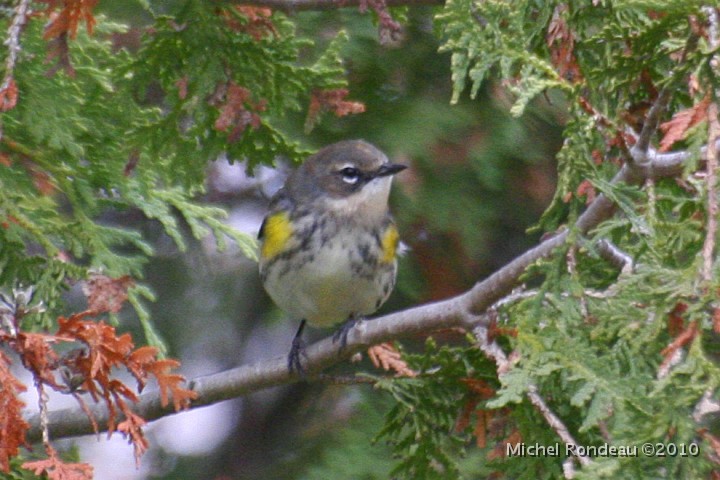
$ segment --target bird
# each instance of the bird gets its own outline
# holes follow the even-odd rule
[[[306,354],[302,334],[306,324],[320,329],[341,325],[332,337],[342,351],[346,346],[348,333],[357,322],[377,311],[389,297],[396,283],[400,245],[399,233],[389,209],[388,202],[393,176],[405,169],[406,165],[390,162],[382,150],[363,140],[345,140],[326,146],[310,157],[290,174],[283,187],[271,198],[268,212],[260,228],[259,274],[265,289],[276,305],[300,322],[288,355],[288,368],[291,373],[306,374],[301,359]]]

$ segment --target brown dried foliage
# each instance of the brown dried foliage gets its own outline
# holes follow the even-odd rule
[[[88,34],[92,34],[96,21],[92,13],[99,0],[40,0],[47,5],[46,15],[49,14],[50,20],[46,26],[44,36],[45,40],[51,40],[65,34],[69,35],[72,40],[76,37],[79,24],[83,21],[85,21]]]
[[[139,164],[140,157],[140,153],[137,149],[133,149],[128,156],[128,160],[125,165],[123,170],[123,174],[125,177],[129,177]]]
[[[461,411],[455,424],[455,432],[461,432],[470,426],[473,416],[475,420],[472,434],[476,437],[476,445],[480,448],[486,448],[490,426],[496,415],[502,411],[498,410],[489,410],[477,407],[481,402],[492,398],[495,394],[496,390],[483,380],[470,378],[465,378],[461,380],[468,388],[468,394]]]
[[[401,353],[397,350],[392,342],[386,342],[381,344],[373,346],[368,349],[368,355],[373,364],[377,368],[382,368],[386,371],[392,371],[396,372],[396,376],[403,377],[416,377],[418,373],[411,369],[403,359]]]
[[[40,460],[25,462],[22,467],[32,471],[37,475],[46,475],[49,480],[93,480],[93,467],[87,464],[81,463],[68,463],[63,461],[58,455],[55,449],[47,444],[46,451],[48,458]]]
[[[253,37],[254,41],[259,41],[268,36],[279,34],[271,20],[272,12],[270,8],[250,6],[248,5],[236,5],[232,7],[232,11],[224,10],[221,13],[230,28],[236,31],[245,33]]]
[[[711,460],[716,464],[720,463],[720,439],[716,436],[711,433],[705,428],[698,429],[698,433],[703,439],[707,441],[713,451],[708,455]],[[716,478],[720,479],[720,472],[714,470],[711,478],[716,479]]]
[[[91,309],[58,319],[59,329],[53,334],[0,330],[0,342],[14,351],[31,374],[42,398],[43,387],[47,386],[59,392],[73,395],[96,428],[97,424],[80,393],[88,394],[94,402],[103,402],[109,411],[108,430],[110,434],[118,430],[132,443],[137,461],[149,446],[142,430],[146,421],[132,410],[132,404],[138,402],[138,394],[152,376],[159,385],[162,406],[168,406],[171,397],[176,411],[187,407],[198,394],[182,387],[185,378],[171,371],[181,365],[175,359],[158,359],[158,349],[146,345],[136,349],[130,334],[118,334],[113,326],[94,318],[102,312],[117,312],[127,297],[127,289],[133,282],[127,276],[116,279],[98,275],[91,279],[86,289]],[[0,472],[9,472],[9,459],[18,454],[19,447],[25,444],[25,434],[29,426],[22,418],[21,410],[24,405],[17,397],[25,388],[10,372],[8,358],[0,351],[0,433]],[[92,469],[88,465],[63,463],[50,444],[45,444],[48,459],[25,463],[24,467],[55,480],[92,478]],[[137,381],[137,391],[114,377],[115,369],[126,369]],[[54,347],[57,343],[75,347],[59,355]],[[10,319],[10,323],[17,329],[17,319]]]
[[[0,413],[0,442],[0,471],[8,472],[10,458],[18,455],[20,446],[27,445],[25,439],[25,433],[29,426],[22,416],[22,410],[24,403],[18,399],[18,395],[27,389],[23,384],[14,377],[10,371],[10,359],[0,350]]]
[[[493,447],[486,456],[490,460],[505,457],[507,444],[515,444],[522,441],[522,437],[510,418],[511,409],[507,408],[497,409],[487,409],[482,407],[483,403],[495,396],[496,392],[494,387],[482,379],[470,378],[463,378],[462,383],[466,385],[468,392],[454,427],[455,432],[462,432],[472,427],[471,433],[476,439],[475,443],[478,448]],[[489,478],[497,478],[492,474]]]
[[[378,19],[378,31],[380,43],[384,45],[392,41],[396,41],[400,38],[402,31],[402,27],[399,22],[393,19],[389,11],[385,0],[360,0],[359,10],[363,13],[369,8],[374,11]]]
[[[8,111],[12,109],[16,106],[18,98],[18,91],[16,83],[14,79],[10,78],[8,81],[6,86],[0,90],[0,112],[4,112]]]
[[[660,370],[664,368],[671,362],[674,355],[679,349],[691,343],[696,338],[699,331],[697,321],[693,320],[685,329],[681,331],[671,343],[660,352],[663,357],[663,360],[660,366]]]
[[[672,311],[669,313],[667,322],[668,332],[671,336],[676,337],[684,330],[684,323],[685,323],[683,315],[688,309],[688,304],[681,302],[677,302]]]
[[[67,33],[64,32],[53,38],[48,41],[48,52],[45,60],[45,64],[50,64],[54,63],[45,73],[46,77],[51,77],[61,70],[62,70],[70,77],[75,77],[76,73],[70,58],[70,52]]]
[[[128,442],[132,444],[134,449],[134,455],[137,463],[139,464],[139,460],[149,447],[149,443],[144,434],[142,429],[147,423],[143,418],[136,414],[120,399],[118,399],[118,404],[126,419],[118,425],[117,430],[128,438]]]
[[[83,285],[83,292],[86,296],[88,300],[88,310],[98,313],[108,312],[111,313],[118,313],[121,309],[123,304],[128,298],[128,289],[134,285],[133,279],[127,275],[117,278],[113,278],[100,274],[96,274],[91,276]]]
[[[322,114],[326,112],[332,112],[335,116],[340,117],[352,114],[364,113],[365,109],[365,105],[360,102],[346,100],[349,90],[342,88],[337,89],[323,90],[314,90],[312,93],[305,123],[305,131],[310,132],[318,122]]]
[[[523,442],[523,437],[519,430],[515,427],[506,437],[496,444],[495,448],[488,455],[488,459],[491,460],[498,458],[502,458],[506,457],[507,445],[515,445],[519,443]]]
[[[498,316],[494,315],[488,325],[487,338],[487,342],[494,342],[498,337],[503,336],[507,336],[511,337],[516,338],[518,334],[517,329],[512,327],[503,327],[498,325],[497,321],[497,317]]]
[[[45,75],[52,76],[62,69],[69,76],[74,77],[75,71],[71,62],[68,40],[76,38],[80,24],[84,21],[88,34],[92,34],[96,23],[93,11],[99,0],[39,0],[48,7],[40,13],[48,17],[48,21],[45,27],[43,38],[48,41],[48,51],[45,63],[52,64]]]
[[[582,79],[582,75],[574,53],[575,39],[575,34],[569,27],[563,15],[568,9],[567,5],[563,4],[556,7],[548,27],[546,38],[546,42],[551,54],[551,61],[556,68],[560,76],[571,82],[577,82]]]
[[[261,120],[259,113],[265,110],[266,102],[262,100],[258,102],[253,101],[251,91],[231,81],[226,84],[219,85],[210,101],[211,105],[217,106],[219,110],[219,115],[213,127],[219,131],[228,132],[228,142],[233,143],[238,141],[248,126],[254,129],[260,128]]]
[[[694,126],[707,119],[707,114],[711,99],[709,95],[695,105],[687,109],[676,112],[669,121],[662,123],[659,127],[663,134],[660,144],[659,150],[663,152],[668,151],[673,144],[686,138],[688,131]]]
[[[189,79],[187,75],[186,75],[176,81],[175,84],[178,90],[178,96],[180,100],[185,100],[188,95],[188,91]]]
[[[576,192],[577,197],[581,198],[585,197],[587,206],[595,200],[597,194],[595,189],[591,182],[586,179],[581,182],[578,186]]]

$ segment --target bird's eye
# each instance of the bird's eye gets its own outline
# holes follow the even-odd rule
[[[349,184],[353,184],[357,183],[360,178],[360,172],[357,168],[351,167],[344,167],[338,172],[342,175],[343,181]]]

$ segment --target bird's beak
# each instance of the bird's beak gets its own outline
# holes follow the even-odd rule
[[[407,166],[403,164],[388,163],[381,166],[377,171],[375,177],[382,177],[396,174],[403,170],[407,168]]]

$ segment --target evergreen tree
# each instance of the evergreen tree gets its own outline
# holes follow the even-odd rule
[[[531,234],[542,236],[536,245],[460,295],[380,317],[349,336],[348,349],[339,355],[329,338],[308,348],[308,369],[314,375],[372,344],[370,358],[393,375],[357,374],[350,380],[372,384],[392,402],[376,439],[386,441],[395,459],[390,478],[714,478],[720,474],[720,434],[717,430],[720,315],[717,257],[720,15],[717,6],[685,1],[575,1],[563,2],[450,0],[433,8],[434,32],[450,59],[451,109],[425,122],[454,122],[474,99],[490,97],[516,118],[550,111],[563,119],[555,196]],[[92,468],[78,460],[62,459],[51,444],[53,438],[103,430],[127,435],[138,459],[149,446],[142,429],[146,422],[174,412],[297,380],[280,359],[269,359],[184,384],[154,328],[146,306],[155,296],[142,282],[144,266],[156,250],[144,233],[112,219],[132,211],[158,223],[179,250],[211,234],[220,250],[233,241],[246,256],[255,258],[255,239],[226,225],[222,208],[203,202],[208,164],[223,156],[253,168],[283,159],[299,163],[311,150],[307,139],[331,118],[373,112],[347,88],[348,52],[363,42],[342,30],[325,40],[311,27],[317,19],[290,15],[298,9],[338,9],[346,5],[330,0],[254,0],[246,3],[182,0],[172,12],[144,6],[149,22],[135,48],[128,45],[128,27],[98,13],[95,0],[20,0],[4,11],[4,69],[0,89],[0,428],[0,471],[11,478],[91,478]],[[422,222],[454,233],[467,263],[477,254],[473,182],[488,185],[499,161],[475,161],[476,181],[457,171],[433,182],[433,164],[412,139],[394,144],[416,158],[421,191],[396,199],[406,231]],[[410,51],[402,39],[416,1],[386,2],[411,7],[390,11],[383,0],[360,0],[360,8],[373,11],[379,40]],[[25,419],[19,394],[26,389],[9,368],[15,358],[31,373],[41,399],[39,415]],[[74,396],[79,404],[75,416],[48,415],[47,389]],[[118,312],[129,301],[143,325],[144,338],[116,332]],[[80,281],[89,306],[83,311],[69,311],[64,293]],[[42,441],[47,455],[34,461],[17,457],[25,441]],[[425,341],[419,348],[401,348],[390,342],[421,333]],[[507,139],[507,148],[528,148],[529,131]],[[139,382],[136,390],[115,378],[122,367]],[[159,383],[158,393],[138,394],[150,379]],[[382,97],[370,78],[364,86]],[[333,471],[331,466],[316,466],[315,472]],[[448,340],[447,329],[462,333]]]

